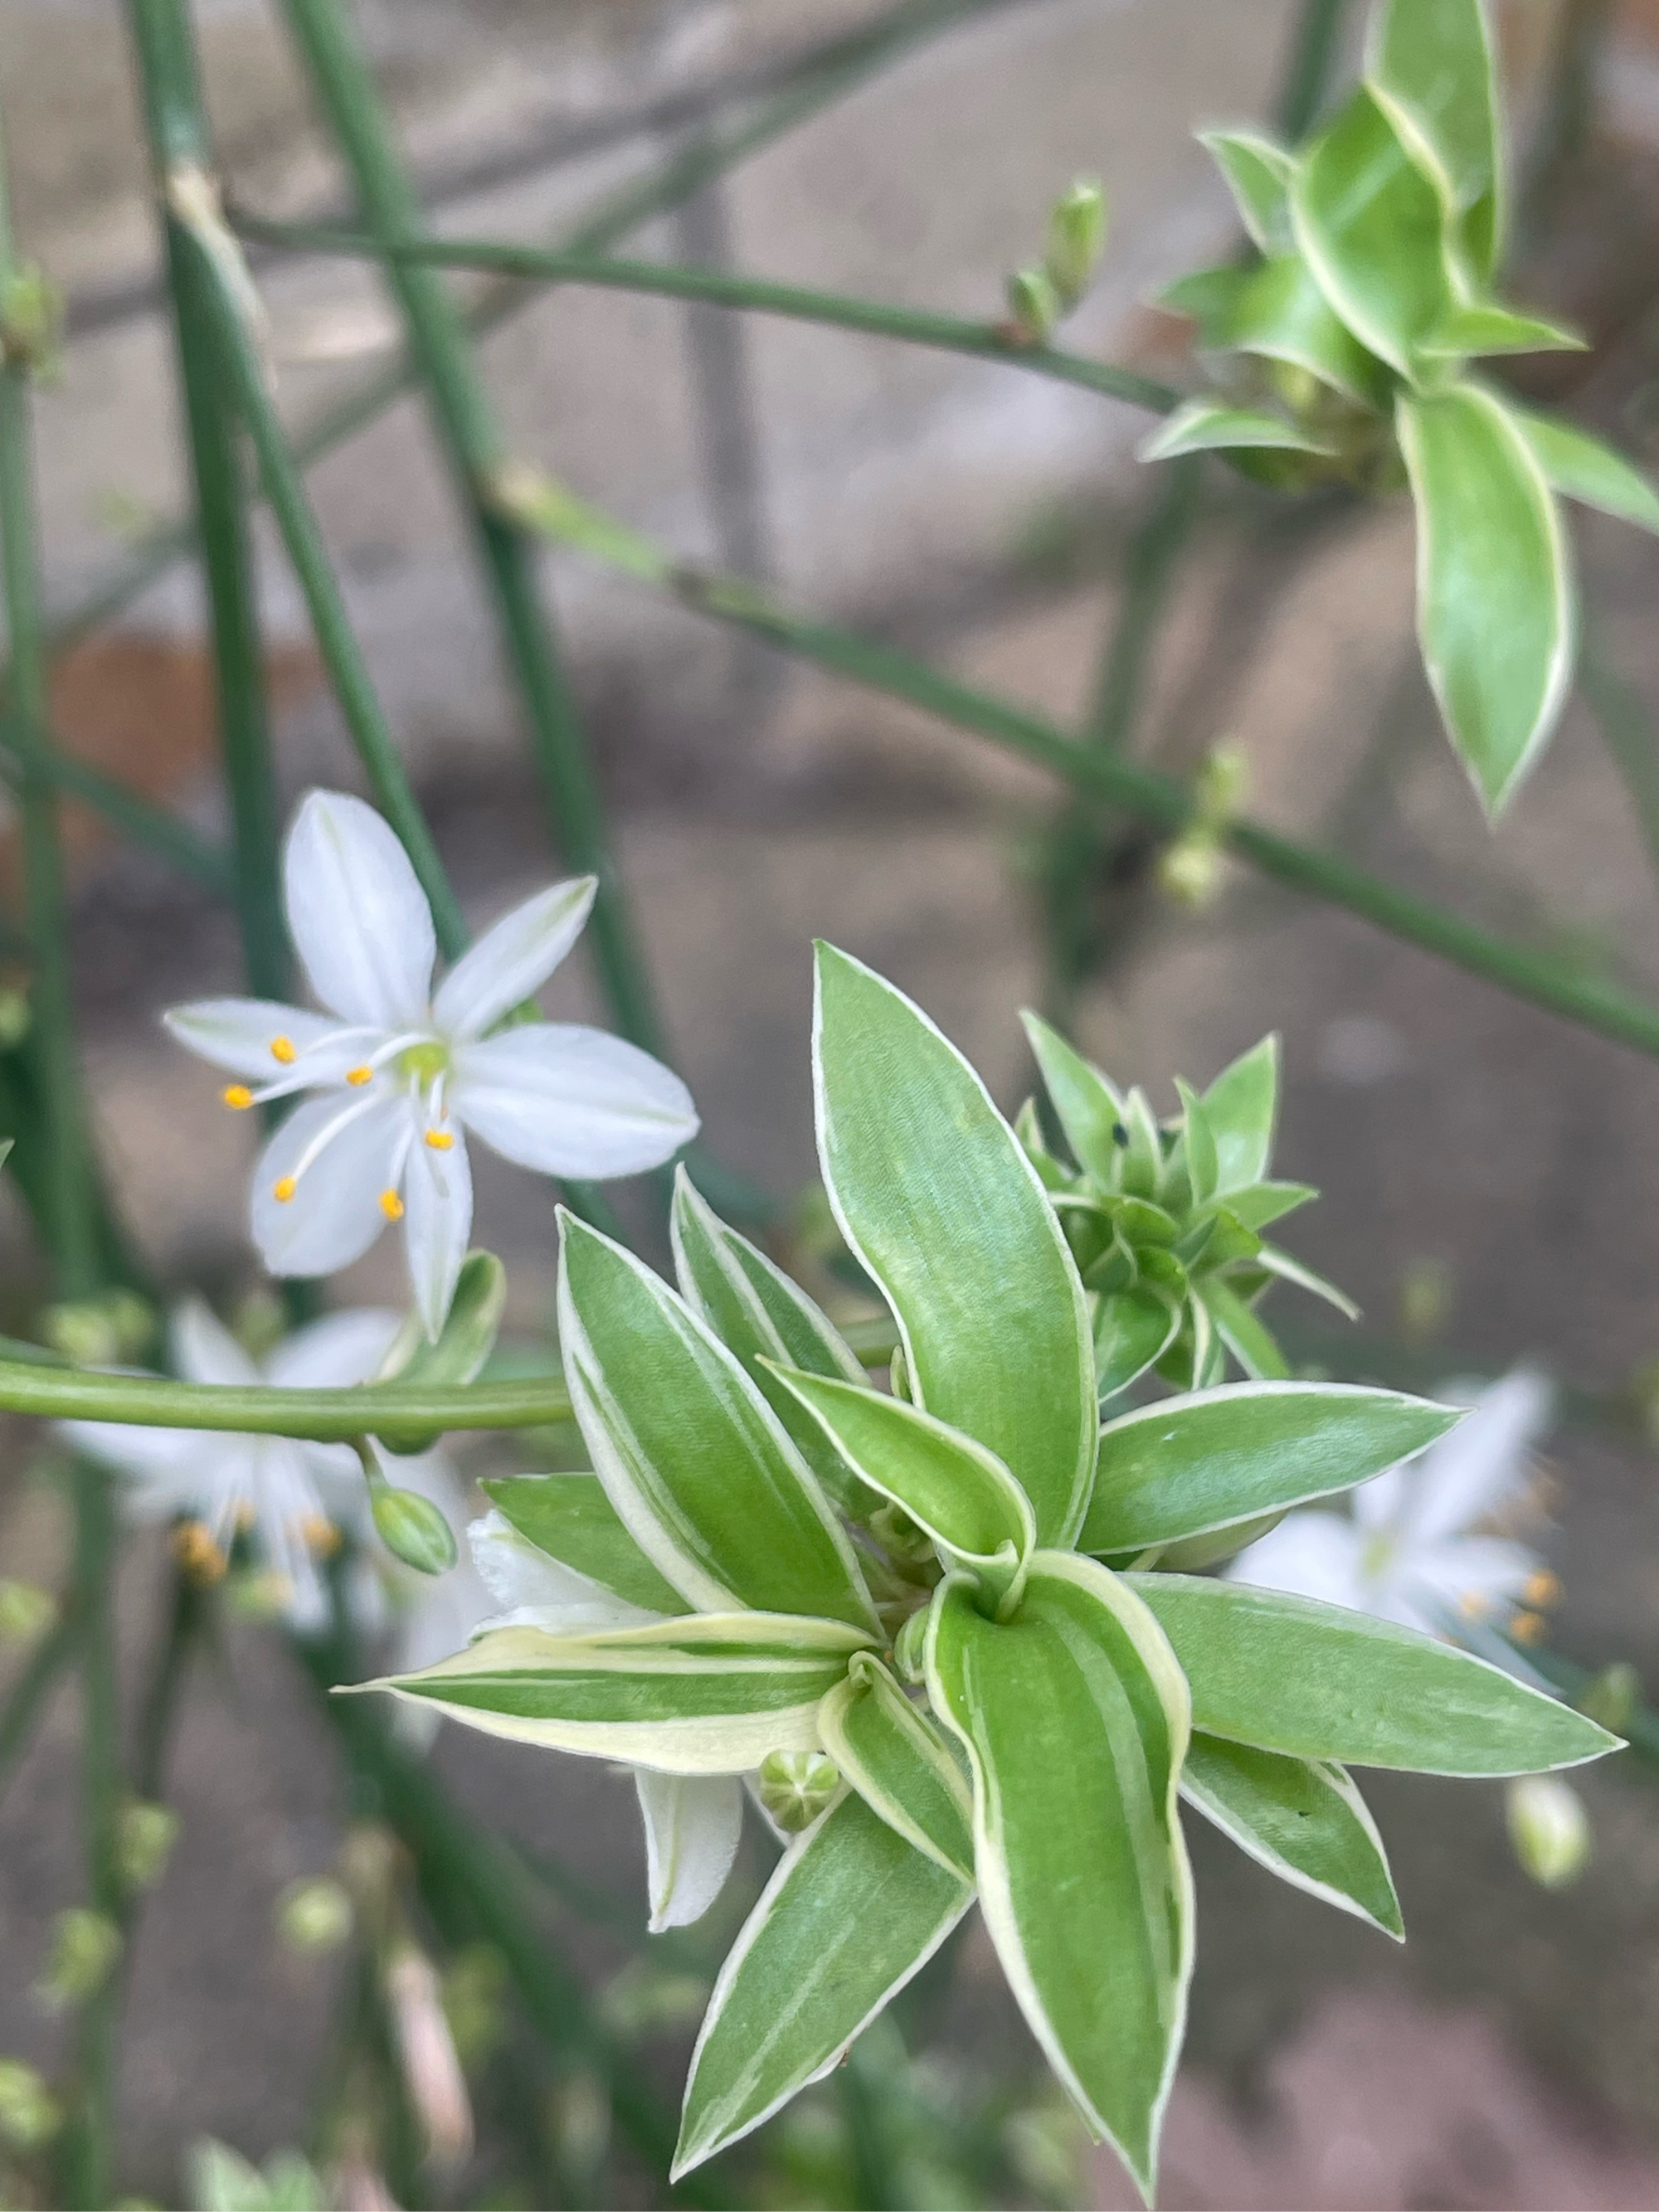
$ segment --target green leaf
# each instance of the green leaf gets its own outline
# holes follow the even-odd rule
[[[1310,149],[1291,184],[1291,203],[1297,245],[1331,306],[1363,345],[1408,380],[1415,374],[1417,344],[1454,303],[1443,249],[1443,208],[1437,191],[1410,159],[1389,117],[1365,88],[1360,87]]]
[[[1191,1687],[1194,1726],[1203,1733],[1299,1757],[1449,1775],[1502,1776],[1576,1765],[1618,1747],[1618,1741],[1577,1712],[1446,1643],[1348,1609],[1244,1585],[1176,1575],[1134,1574],[1127,1578],[1163,1625]]]
[[[1155,1201],[1162,1196],[1164,1176],[1164,1158],[1158,1123],[1143,1089],[1133,1085],[1125,1097],[1125,1121],[1129,1143],[1123,1149],[1118,1174],[1121,1188],[1127,1195]]]
[[[791,1614],[746,1612],[692,1617],[563,1637],[526,1626],[487,1632],[463,1650],[423,1670],[362,1685],[435,1705],[452,1718],[491,1734],[532,1744],[681,1774],[740,1773],[757,1766],[770,1751],[817,1750],[817,1711],[823,1696],[845,1674],[850,1656],[872,1640],[846,1623]]]
[[[1137,449],[1139,460],[1150,463],[1200,451],[1273,448],[1331,457],[1337,449],[1280,416],[1266,411],[1203,398],[1189,402],[1169,417]]]
[[[1404,1925],[1381,1838],[1356,1786],[1340,1765],[1295,1759],[1195,1734],[1182,1771],[1182,1795],[1257,1862],[1289,1883],[1367,1921],[1396,1939],[1403,1939]]]
[[[1212,1276],[1194,1283],[1194,1294],[1205,1306],[1217,1334],[1247,1376],[1260,1382],[1287,1380],[1291,1370],[1278,1343],[1246,1301],[1218,1277]]]
[[[1519,433],[1552,488],[1559,493],[1650,531],[1659,532],[1659,498],[1647,478],[1613,447],[1562,418],[1509,405],[1508,420]]]
[[[1296,164],[1292,154],[1266,134],[1249,130],[1208,130],[1196,134],[1216,161],[1233,196],[1242,223],[1254,243],[1266,254],[1287,251],[1292,240],[1287,188]]]
[[[927,1680],[935,1710],[962,1739],[974,1774],[976,1861],[984,1921],[1030,2027],[1090,2125],[1110,2139],[1150,2197],[1160,2122],[1181,2042],[1192,1952],[1192,1890],[1175,1802],[1188,1733],[1187,1686],[1163,1636],[1121,1580],[1074,1553],[1038,1554],[1018,1615],[1003,1625],[985,1620],[962,1584],[949,1580],[935,1596],[927,1642]]]
[[[1492,301],[1456,303],[1420,342],[1419,350],[1425,359],[1457,359],[1464,356],[1588,350],[1588,340],[1565,325],[1517,312]]]
[[[1051,1194],[1068,1189],[1074,1179],[1073,1170],[1048,1150],[1045,1141],[1036,1100],[1029,1097],[1024,1103],[1012,1125],[1020,1143],[1045,1189]]]
[[[1171,313],[1190,318],[1196,325],[1198,349],[1211,351],[1230,348],[1233,343],[1230,333],[1239,296],[1251,272],[1233,264],[1188,273],[1175,281],[1156,295],[1156,304]]]
[[[845,1680],[826,1694],[817,1718],[823,1747],[848,1782],[884,1820],[914,1845],[966,1881],[974,1879],[972,1802],[960,1769],[929,1719],[908,1698],[892,1674],[872,1656],[855,1654]]]
[[[1039,1542],[1069,1542],[1081,1522],[1092,1473],[1096,1423],[1093,1363],[1085,1297],[1059,1224],[1036,1173],[973,1069],[926,1017],[890,984],[845,955],[823,945],[818,952],[814,1060],[819,1150],[826,1184],[848,1247],[883,1290],[896,1316],[915,1401],[1001,1458],[1032,1503]]]
[[[1421,1451],[1459,1424],[1462,1413],[1394,1391],[1347,1384],[1270,1381],[1247,1382],[1157,1402],[1116,1417],[1102,1429],[1095,1487],[1079,1546],[1091,1553],[1118,1553],[1167,1543],[1350,1489]]]
[[[641,1551],[617,1515],[598,1477],[586,1472],[568,1474],[485,1478],[480,1486],[514,1528],[530,1543],[629,1604],[653,1613],[678,1616],[689,1610],[684,1600]]]
[[[1183,1109],[1181,1156],[1187,1174],[1192,1204],[1200,1207],[1216,1195],[1219,1183],[1218,1152],[1217,1141],[1202,1103],[1182,1079],[1176,1078],[1176,1087]]]
[[[1096,1318],[1094,1343],[1097,1369],[1098,1396],[1103,1401],[1126,1389],[1167,1352],[1181,1327],[1181,1310],[1175,1300],[1148,1285],[1138,1285],[1101,1299]]]
[[[572,1406],[601,1481],[625,1527],[659,1571],[697,1608],[716,1612],[735,1605],[838,1618],[866,1627],[875,1618],[848,1540],[807,1467],[736,1358],[689,1307],[631,1254],[564,1212],[558,1291],[560,1340]]]
[[[1003,1462],[975,1441],[914,1405],[882,1395],[870,1387],[778,1368],[775,1374],[817,1421],[859,1479],[899,1505],[949,1553],[973,1565],[1009,1604],[1017,1597],[1022,1571],[1035,1546],[1035,1528],[1030,1502]]]
[[[1376,410],[1385,404],[1391,380],[1388,368],[1357,338],[1330,303],[1308,262],[1300,253],[1278,254],[1247,273],[1229,297],[1218,287],[1209,299],[1206,342],[1209,347],[1243,352],[1301,368],[1361,405]]]
[[[844,1510],[855,1516],[868,1503],[848,1480],[844,1464],[793,1394],[779,1382],[768,1361],[864,1385],[865,1374],[855,1355],[813,1300],[763,1253],[720,1219],[696,1190],[683,1164],[677,1170],[671,1227],[677,1279],[685,1300],[742,1363],[823,1487]]]
[[[1225,1209],[1245,1230],[1256,1231],[1281,1217],[1318,1198],[1319,1193],[1315,1188],[1295,1182],[1266,1181],[1227,1193]]]
[[[1105,1191],[1116,1185],[1125,1113],[1124,1102],[1104,1073],[1079,1054],[1061,1035],[1034,1012],[1024,1010],[1020,1016],[1055,1115],[1079,1165]]]
[[[1528,441],[1503,404],[1479,386],[1466,385],[1432,397],[1401,394],[1396,423],[1417,511],[1418,629],[1426,671],[1452,740],[1490,812],[1495,814],[1514,793],[1553,731],[1570,685],[1574,644],[1574,592],[1568,547],[1550,488]]]
[[[683,2175],[760,2124],[802,2088],[836,2066],[849,2045],[936,1952],[972,1901],[972,1887],[905,1840],[850,1790],[787,1849],[720,1969],[691,2061],[672,2179]]]
[[[1257,1265],[1275,1276],[1298,1287],[1331,1304],[1352,1322],[1359,1319],[1361,1308],[1337,1286],[1280,1249],[1262,1243],[1254,1255]]]
[[[1492,275],[1501,246],[1501,168],[1498,145],[1498,111],[1492,46],[1481,0],[1389,0],[1376,21],[1366,73],[1368,82],[1425,174],[1431,178],[1453,223],[1463,265],[1477,284]]]
[[[1203,1094],[1203,1107],[1215,1139],[1218,1162],[1218,1191],[1224,1195],[1260,1184],[1270,1165],[1276,1127],[1279,1084],[1279,1040],[1271,1033],[1221,1071]]]
[[[411,1385],[440,1387],[468,1384],[478,1376],[493,1350],[504,1309],[507,1286],[505,1268],[498,1257],[484,1250],[473,1250],[463,1261],[448,1314],[436,1341],[429,1341],[416,1319],[393,1347],[380,1379],[394,1379]],[[443,1431],[434,1431],[425,1436],[380,1439],[388,1449],[404,1456],[430,1450]]]

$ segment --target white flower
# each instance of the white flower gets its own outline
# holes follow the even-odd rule
[[[1536,1553],[1517,1542],[1491,1534],[1471,1533],[1517,1501],[1531,1484],[1530,1450],[1550,1422],[1550,1390],[1540,1376],[1518,1369],[1475,1397],[1469,1416],[1416,1461],[1391,1468],[1352,1492],[1352,1518],[1326,1510],[1298,1510],[1239,1554],[1226,1571],[1231,1579],[1333,1602],[1438,1636],[1455,1631],[1458,1621],[1507,1626],[1522,1605],[1547,1602],[1554,1582]]]
[[[692,1923],[715,1901],[733,1865],[742,1830],[743,1785],[738,1776],[685,1777],[633,1769],[646,1837],[651,1932]],[[558,1635],[643,1624],[663,1617],[629,1604],[593,1582],[553,1559],[522,1538],[497,1509],[469,1527],[468,1536],[477,1571],[502,1610],[481,1627],[535,1626]]]
[[[285,1586],[287,1618],[301,1633],[322,1627],[328,1607],[319,1563],[337,1545],[343,1527],[365,1532],[370,1525],[366,1486],[358,1457],[349,1446],[300,1442],[282,1437],[74,1421],[61,1425],[77,1449],[129,1479],[131,1509],[143,1518],[195,1517],[221,1563],[240,1530],[251,1530],[267,1567]],[[276,1347],[261,1366],[198,1299],[177,1307],[168,1323],[173,1365],[185,1381],[205,1384],[305,1389],[357,1385],[374,1375],[400,1328],[399,1316],[387,1310],[360,1310],[333,1314],[300,1330]],[[414,1461],[387,1462],[392,1480],[429,1491],[440,1471]],[[460,1496],[450,1476],[455,1506]]]
[[[550,1176],[599,1181],[664,1164],[695,1134],[698,1121],[686,1087],[664,1066],[623,1040],[586,1026],[532,1021],[490,1032],[544,982],[579,937],[595,892],[591,877],[556,885],[514,908],[458,960],[434,994],[435,939],[431,914],[402,844],[374,811],[352,797],[313,790],[300,807],[284,848],[285,904],[290,933],[324,1014],[243,998],[207,1000],[173,1010],[164,1018],[182,1043],[238,1079],[222,1094],[238,1109],[303,1090],[323,1093],[295,1109],[268,1142],[255,1174],[251,1211],[252,1237],[268,1268],[279,1276],[328,1275],[360,1257],[389,1221],[403,1220],[415,1304],[434,1338],[447,1313],[468,1240],[472,1204],[465,1131],[515,1164]]]

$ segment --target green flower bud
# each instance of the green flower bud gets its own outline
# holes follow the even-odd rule
[[[470,2074],[485,2063],[503,2041],[509,2032],[509,1972],[503,1954],[489,1943],[465,1946],[452,1960],[442,1975],[442,2003],[454,2045],[464,2069]]]
[[[131,1891],[149,1891],[161,1881],[182,1826],[179,1814],[166,1805],[131,1799],[123,1805],[118,1815],[115,1842],[117,1861],[123,1885]]]
[[[1076,305],[1085,291],[1104,246],[1107,234],[1107,205],[1101,181],[1097,178],[1078,178],[1054,205],[1049,216],[1043,269],[1063,308],[1068,310]]]
[[[1576,1700],[1577,1709],[1611,1733],[1626,1737],[1641,1695],[1641,1682],[1636,1670],[1629,1662],[1619,1662],[1603,1668],[1585,1685]]]
[[[118,1363],[122,1351],[112,1316],[103,1301],[62,1302],[47,1309],[42,1318],[42,1333],[46,1344],[72,1363],[82,1365],[108,1365]]]
[[[374,1486],[371,1503],[374,1524],[382,1541],[396,1558],[416,1571],[433,1577],[453,1568],[458,1559],[457,1542],[447,1522],[437,1506],[419,1493],[380,1482]]]
[[[1510,1781],[1506,1791],[1506,1819],[1512,1845],[1522,1869],[1540,1886],[1552,1890],[1569,1886],[1583,1870],[1590,1855],[1591,1838],[1588,1816],[1579,1796],[1556,1775],[1530,1775]]]
[[[54,2136],[61,2125],[62,2113],[40,2073],[21,2060],[0,2059],[0,2142],[11,2149],[26,2154],[40,2148]]]
[[[832,1760],[822,1753],[773,1753],[762,1762],[758,1776],[758,1794],[763,1806],[780,1827],[793,1834],[805,1830],[825,1810],[842,1784],[839,1771]]]
[[[895,1666],[902,1679],[915,1685],[925,1680],[925,1654],[929,1608],[923,1607],[909,1614],[903,1622],[894,1641],[893,1654]]]
[[[896,1566],[913,1566],[932,1562],[935,1557],[933,1540],[898,1504],[888,1501],[874,1510],[869,1519],[870,1532]]]
[[[40,380],[54,380],[58,373],[63,301],[57,287],[37,264],[23,264],[0,283],[0,363],[9,368],[23,368]]]
[[[112,1920],[86,1907],[74,1907],[58,1913],[52,1923],[52,1938],[46,1971],[34,1985],[34,1994],[46,2009],[59,2013],[82,2002],[98,1990],[114,1966],[122,1951],[122,1935]]]
[[[288,1886],[277,1899],[274,1917],[278,1938],[289,1950],[301,1955],[322,1955],[334,1952],[348,1942],[354,1932],[356,1917],[351,1898],[343,1885],[330,1877],[300,1880]]]
[[[32,1023],[32,1012],[27,994],[15,988],[0,988],[0,1048],[12,1048],[20,1044],[27,1035]]]
[[[57,1616],[58,1606],[51,1593],[37,1585],[16,1580],[0,1580],[0,1646],[15,1648],[33,1644],[51,1626]]]
[[[1047,343],[1060,317],[1063,307],[1048,275],[1042,268],[1031,267],[1017,271],[1008,279],[1006,289],[1012,334],[1018,343],[1035,347]]]
[[[1197,912],[1212,903],[1222,881],[1222,855],[1212,835],[1206,830],[1194,829],[1182,835],[1164,848],[1156,863],[1158,883],[1168,896],[1182,906]]]

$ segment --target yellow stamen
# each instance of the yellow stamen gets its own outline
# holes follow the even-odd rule
[[[297,1057],[297,1050],[292,1040],[284,1035],[273,1039],[270,1045],[270,1051],[273,1058],[284,1066],[292,1064]]]
[[[288,1203],[292,1200],[297,1188],[297,1180],[289,1175],[280,1179],[273,1185],[273,1195],[278,1202]]]
[[[1525,1603],[1534,1609],[1547,1607],[1558,1601],[1562,1593],[1562,1586],[1559,1577],[1548,1569],[1539,1569],[1529,1577],[1523,1588],[1522,1595]]]
[[[234,1520],[235,1527],[240,1533],[247,1534],[257,1525],[258,1515],[255,1508],[250,1501],[243,1500],[235,1509]]]
[[[343,1539],[340,1530],[326,1516],[318,1513],[305,1516],[299,1525],[299,1533],[309,1550],[316,1556],[325,1559],[332,1556],[340,1547]]]
[[[1542,1638],[1546,1625],[1541,1616],[1534,1612],[1522,1612],[1516,1616],[1510,1626],[1510,1635],[1514,1641],[1526,1644],[1536,1643]]]
[[[234,1110],[245,1110],[253,1104],[252,1092],[249,1087],[240,1083],[226,1085],[222,1093],[222,1103],[225,1106]]]
[[[1458,1601],[1459,1610],[1464,1617],[1472,1620],[1478,1620],[1491,1611],[1491,1600],[1486,1593],[1474,1589],[1462,1593]]]
[[[428,1147],[437,1152],[447,1152],[453,1148],[454,1139],[451,1133],[430,1128],[425,1133],[424,1141]]]
[[[396,1190],[389,1188],[381,1193],[380,1201],[381,1210],[388,1220],[395,1222],[402,1218],[404,1212],[404,1206]]]
[[[346,1078],[348,1084],[354,1086],[361,1086],[371,1081],[374,1071],[371,1066],[362,1065],[348,1071]]]
[[[224,1575],[228,1565],[224,1553],[212,1538],[204,1522],[191,1520],[179,1525],[173,1534],[173,1548],[182,1569],[192,1580],[204,1583],[216,1581]]]

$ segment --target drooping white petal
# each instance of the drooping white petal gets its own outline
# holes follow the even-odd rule
[[[193,1002],[163,1013],[164,1025],[179,1042],[209,1062],[258,1085],[301,1074],[310,1083],[337,1081],[364,1056],[362,1038],[342,1035],[342,1024],[333,1017],[264,1000],[229,998]],[[272,1045],[284,1040],[295,1048],[293,1057],[274,1054]]]
[[[254,1360],[199,1297],[182,1300],[169,1317],[168,1338],[173,1362],[181,1378],[193,1383],[243,1388],[258,1386],[263,1379]]]
[[[266,1362],[265,1378],[276,1387],[305,1389],[355,1386],[373,1378],[401,1324],[401,1316],[388,1309],[356,1309],[333,1313],[304,1327],[277,1346]]]
[[[690,1924],[701,1917],[720,1894],[734,1862],[741,1832],[743,1790],[737,1777],[681,1777],[635,1769],[635,1776],[646,1836],[651,1933]]]
[[[1431,1541],[1467,1528],[1504,1506],[1523,1490],[1532,1477],[1528,1455],[1549,1426],[1553,1394],[1547,1380],[1534,1370],[1518,1368],[1480,1394],[1467,1419],[1433,1446],[1414,1469],[1408,1528],[1415,1542]]]
[[[1366,1609],[1360,1573],[1360,1535],[1352,1523],[1329,1512],[1301,1510],[1289,1514],[1279,1526],[1243,1550],[1225,1570],[1227,1578],[1362,1610]]]
[[[1408,1498],[1407,1486],[1414,1471],[1406,1465],[1396,1464],[1358,1486],[1351,1494],[1352,1510],[1357,1525],[1368,1531],[1379,1531],[1402,1516]]]
[[[586,921],[598,883],[595,877],[584,877],[556,884],[517,906],[490,927],[451,969],[432,1002],[434,1024],[441,1034],[457,1042],[476,1039],[540,988],[568,954]]]
[[[669,1160],[696,1133],[699,1121],[690,1093],[681,1080],[659,1061],[620,1038],[580,1025],[539,1024],[520,1027],[460,1048],[454,1054],[453,1111],[485,1142],[514,1163],[552,1175],[601,1180],[640,1172]]]
[[[409,1106],[400,1095],[354,1101],[336,1093],[307,1102],[292,1113],[272,1136],[258,1164],[250,1202],[252,1238],[268,1270],[280,1277],[330,1274],[362,1255],[387,1224],[380,1202],[409,1121]],[[293,1197],[285,1202],[275,1199],[275,1187],[292,1174],[311,1142],[352,1103],[362,1109],[301,1175]]]
[[[1442,1626],[1455,1624],[1455,1615],[1463,1611],[1477,1620],[1520,1603],[1529,1582],[1541,1571],[1539,1556],[1524,1546],[1500,1538],[1459,1536],[1414,1549],[1401,1561],[1401,1579],[1429,1595],[1442,1611]]]
[[[552,1558],[524,1538],[496,1508],[469,1524],[466,1535],[476,1569],[500,1613],[511,1617],[511,1625],[542,1626],[553,1633],[574,1633],[599,1627],[641,1626],[659,1616],[627,1603],[596,1583]]]
[[[245,1451],[245,1439],[205,1432],[92,1421],[71,1420],[59,1424],[59,1431],[77,1450],[126,1478],[134,1488],[128,1504],[138,1515],[148,1516],[202,1510],[228,1462],[235,1462]]]
[[[436,948],[431,913],[403,845],[382,817],[362,801],[345,794],[313,790],[301,805],[288,837],[284,856],[284,896],[290,933],[319,1000],[343,1020],[396,1032],[423,1023]]]
[[[415,1307],[429,1338],[435,1340],[447,1317],[468,1244],[472,1213],[472,1188],[466,1146],[459,1132],[453,1132],[453,1143],[447,1152],[434,1152],[418,1136],[411,1148],[404,1181],[405,1252]]]

